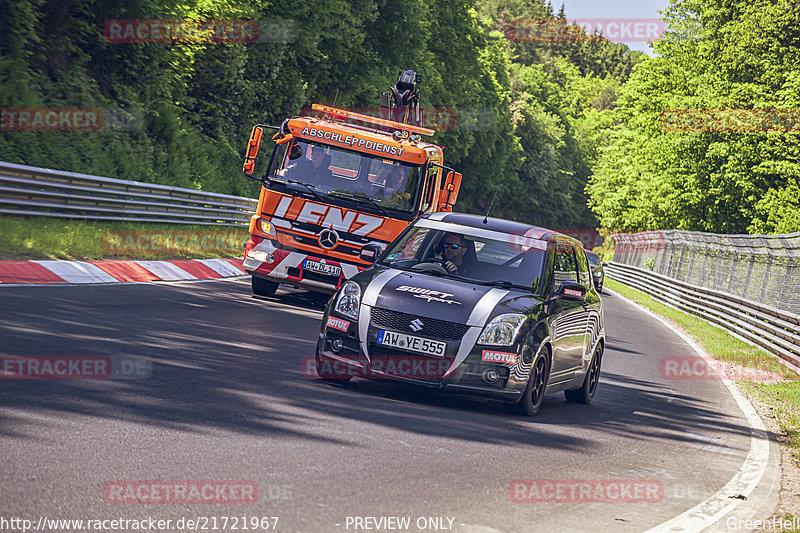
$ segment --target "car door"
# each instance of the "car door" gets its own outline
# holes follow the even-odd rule
[[[553,350],[553,358],[550,382],[554,383],[571,378],[580,367],[584,349],[587,319],[587,312],[582,301],[556,296],[558,289],[562,282],[571,281],[580,284],[574,247],[570,244],[563,242],[557,242],[555,246],[553,281],[550,293],[554,296],[551,302],[550,319]]]
[[[583,306],[586,310],[586,338],[584,345],[583,361],[582,365],[584,369],[588,366],[592,356],[592,350],[603,328],[602,317],[603,305],[600,296],[594,286],[594,281],[592,275],[591,267],[587,264],[589,278],[585,282],[586,291],[586,299]],[[580,249],[577,250],[578,264],[578,275],[583,276],[583,261],[587,261],[586,252]]]
[[[593,332],[599,329],[591,325],[599,323],[599,298],[594,293],[594,286],[592,275],[587,256],[582,247],[574,247],[578,272],[579,283],[584,286],[586,293],[586,298],[583,303],[582,307],[584,316],[584,331],[583,346],[581,350],[581,356],[584,362],[578,362],[583,368],[587,365],[591,355],[592,342],[594,337]],[[594,321],[592,318],[593,314],[595,317]]]

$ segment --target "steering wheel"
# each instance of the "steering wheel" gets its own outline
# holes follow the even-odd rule
[[[411,267],[411,270],[417,270],[421,271],[428,270],[432,270],[441,274],[445,275],[449,274],[448,270],[444,267],[445,261],[444,259],[436,257],[432,257]]]

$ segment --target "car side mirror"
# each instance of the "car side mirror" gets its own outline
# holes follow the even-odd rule
[[[380,254],[383,250],[378,244],[366,244],[361,250],[359,257],[362,260],[370,263],[374,263],[377,259]]]
[[[572,281],[565,281],[561,283],[556,294],[558,298],[563,298],[573,300],[584,301],[586,296],[586,289],[584,286]]]

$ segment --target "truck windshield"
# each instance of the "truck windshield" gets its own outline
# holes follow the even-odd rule
[[[348,150],[302,141],[296,141],[283,156],[283,160],[274,174],[274,178],[286,180],[288,184],[304,184],[300,187],[311,186],[317,194],[335,203],[338,198],[363,204],[367,210],[396,211],[409,215],[413,213],[421,183],[422,173],[418,165],[412,165]]]

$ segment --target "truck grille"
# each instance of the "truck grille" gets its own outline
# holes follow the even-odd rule
[[[372,325],[379,328],[402,332],[422,337],[438,339],[461,340],[469,329],[467,325],[425,317],[378,308],[373,308],[371,318]],[[420,320],[423,324],[420,330],[416,331],[410,327],[411,321]]]

